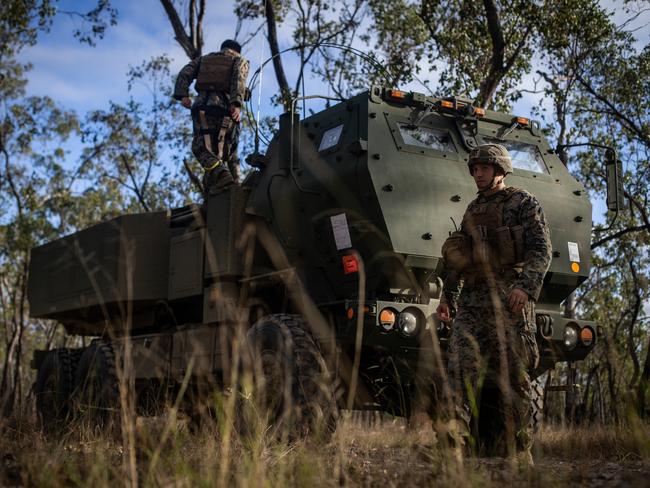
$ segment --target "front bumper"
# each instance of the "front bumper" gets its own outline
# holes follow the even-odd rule
[[[583,360],[596,346],[598,339],[602,334],[601,328],[596,326],[595,322],[578,319],[566,318],[560,312],[538,309],[536,310],[537,340],[540,352],[540,364],[539,369],[545,370],[550,368],[557,362]],[[575,345],[567,345],[565,341],[567,328],[573,328],[577,337]],[[592,341],[584,341],[582,336],[588,336],[591,331]]]

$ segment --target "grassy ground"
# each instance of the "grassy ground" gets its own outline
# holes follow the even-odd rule
[[[439,447],[434,432],[427,426],[409,431],[401,421],[364,422],[345,417],[329,442],[277,442],[264,435],[243,442],[232,434],[224,441],[224,425],[207,424],[197,432],[190,432],[187,421],[168,416],[149,419],[138,418],[131,443],[118,435],[99,435],[78,427],[57,437],[45,436],[30,423],[4,424],[0,444],[0,484],[4,486],[137,486],[433,486],[501,486],[505,483],[532,486],[564,486],[568,483],[586,486],[646,486],[650,475],[650,426],[643,424],[627,427],[543,428],[536,440],[536,466],[525,470],[513,469],[501,458],[468,458],[459,466],[449,452]]]

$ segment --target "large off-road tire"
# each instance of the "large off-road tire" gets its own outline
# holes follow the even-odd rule
[[[38,370],[35,386],[35,394],[37,413],[42,429],[47,432],[55,432],[66,426],[73,414],[71,406],[71,396],[73,391],[75,374],[78,358],[77,352],[64,348],[50,350],[46,355]]]
[[[116,373],[115,356],[112,346],[108,343],[103,341],[96,341],[84,350],[79,361],[75,378],[75,385],[74,400],[75,408],[82,422],[92,427],[111,427],[118,419],[119,407],[120,403],[118,378]]]
[[[543,420],[544,392],[544,385],[541,380],[541,377],[532,381],[531,396],[531,426],[533,433],[537,433],[540,430]]]
[[[336,427],[338,412],[334,384],[318,344],[308,329],[307,323],[300,315],[274,314],[263,317],[248,332],[243,356],[242,383],[240,390],[241,400],[238,423],[242,433],[249,434],[263,431],[268,423],[276,434],[293,439],[309,436],[316,436],[327,440]]]

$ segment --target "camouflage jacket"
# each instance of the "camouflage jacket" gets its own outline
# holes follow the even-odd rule
[[[512,227],[519,225],[523,226],[524,252],[524,262],[522,270],[495,271],[492,284],[488,284],[488,278],[469,276],[471,272],[460,273],[452,271],[446,278],[441,301],[454,307],[458,306],[489,307],[494,303],[493,298],[495,293],[503,300],[512,288],[518,288],[526,292],[532,300],[538,300],[544,277],[550,264],[552,248],[549,231],[542,208],[534,196],[523,190],[515,189],[514,194],[504,203],[502,219],[503,224]],[[468,205],[467,213],[474,205],[486,203],[497,196],[498,192],[487,197],[481,194]]]
[[[232,104],[241,108],[244,100],[246,88],[246,81],[249,71],[249,62],[234,50],[229,49],[225,49],[219,52],[236,58],[233,66],[229,92],[212,92],[198,91],[198,95],[193,102],[193,107],[198,107],[217,106],[226,109]],[[182,68],[177,77],[174,90],[174,98],[178,100],[189,96],[189,87],[193,80],[195,80],[198,74],[201,58],[196,58]]]

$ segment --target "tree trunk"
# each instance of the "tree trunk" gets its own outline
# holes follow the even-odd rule
[[[646,402],[646,398],[650,392],[650,338],[649,336],[646,351],[646,356],[643,368],[637,389],[637,410],[640,417],[645,418],[648,414],[648,407]]]
[[[287,112],[291,110],[292,93],[284,70],[277,38],[277,32],[276,19],[273,1],[269,0],[265,2],[266,7],[265,12],[267,24],[267,37],[273,58],[273,64],[284,108]]]

